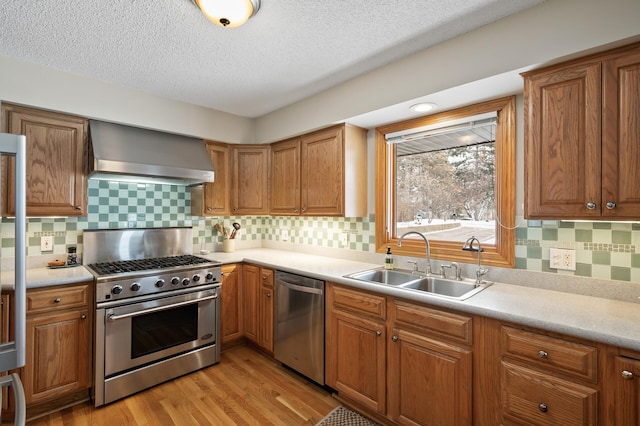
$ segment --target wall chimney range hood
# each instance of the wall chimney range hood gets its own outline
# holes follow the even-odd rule
[[[214,170],[203,141],[196,138],[94,120],[89,120],[90,147],[90,178],[95,179],[147,183],[155,183],[188,186],[214,181]]]

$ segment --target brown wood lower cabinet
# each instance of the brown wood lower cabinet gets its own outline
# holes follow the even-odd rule
[[[227,264],[222,266],[222,281],[221,304],[221,345],[222,350],[228,349],[238,342],[242,341],[244,333],[243,320],[243,311],[242,264]]]
[[[26,364],[19,372],[24,387],[28,418],[64,405],[88,399],[92,380],[92,294],[93,282],[64,286],[47,287],[28,290],[26,297],[27,311],[26,334]],[[11,400],[6,414],[9,418],[13,416]],[[9,293],[10,305],[14,303],[13,294]]]
[[[273,352],[273,292],[274,274],[273,270],[250,264],[244,264],[243,268],[244,324],[244,334],[247,339],[269,352]]]
[[[398,424],[409,425],[472,425],[472,381],[471,318],[411,303],[328,283],[327,288],[327,359],[326,376],[328,385],[335,388],[341,396]]]

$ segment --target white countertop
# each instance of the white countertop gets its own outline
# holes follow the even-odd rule
[[[280,250],[262,248],[242,250],[231,253],[216,252],[200,256],[226,263],[248,262],[276,269],[351,286],[441,307],[539,328],[640,351],[640,304],[603,298],[509,284],[495,283],[479,293],[464,301],[458,301],[433,296],[425,293],[364,282],[343,277],[348,274],[382,266],[381,265]],[[27,270],[27,288],[76,283],[94,279],[92,274],[83,267],[57,269],[39,268]],[[0,279],[3,289],[13,287],[13,272],[2,272]]]

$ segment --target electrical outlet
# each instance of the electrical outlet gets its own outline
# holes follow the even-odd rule
[[[339,243],[340,247],[347,247],[349,242],[349,234],[346,232],[344,232],[340,234],[339,239]]]
[[[280,237],[281,241],[288,241],[289,237],[289,233],[287,229],[281,229]]]
[[[41,239],[41,252],[52,251],[53,251],[53,236],[42,236]]]
[[[550,248],[550,268],[562,270],[567,270],[576,271],[576,261],[575,250],[560,249]]]

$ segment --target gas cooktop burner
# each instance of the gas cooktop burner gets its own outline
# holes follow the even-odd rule
[[[189,266],[203,264],[211,264],[216,262],[207,259],[191,255],[181,255],[177,256],[132,260],[96,263],[87,265],[99,275],[109,275],[150,270],[158,270],[172,268]]]

